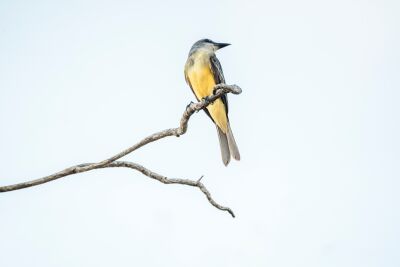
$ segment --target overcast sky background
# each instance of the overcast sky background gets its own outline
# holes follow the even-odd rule
[[[98,170],[61,179],[44,185],[0,195],[0,248],[1,266],[264,266],[399,266],[400,216],[399,204],[400,150],[399,104],[400,96],[400,1],[104,1],[0,1],[0,185],[6,185],[44,176],[78,163],[99,161],[118,152],[154,132],[176,126],[186,105],[195,98],[183,79],[183,69],[189,49],[194,42],[205,37],[234,44],[217,52],[228,83],[239,84],[244,92],[238,96],[229,95],[231,124],[243,159],[226,167],[221,162],[216,129],[203,112],[192,116],[187,134],[179,138],[169,138],[149,145],[125,158],[166,176],[196,179],[205,174],[203,181],[217,202],[232,208],[238,217],[234,219],[211,206],[199,189],[176,185],[164,185],[131,170],[117,169]]]

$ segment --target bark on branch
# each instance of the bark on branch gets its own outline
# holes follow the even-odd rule
[[[164,130],[148,136],[132,146],[111,157],[102,161],[95,163],[86,163],[73,166],[53,174],[44,177],[29,181],[0,187],[0,192],[8,192],[34,186],[49,182],[63,177],[96,169],[118,167],[123,167],[136,170],[149,177],[165,184],[180,184],[189,186],[198,187],[204,194],[213,206],[221,210],[229,212],[232,217],[236,217],[230,208],[222,206],[215,202],[208,190],[201,181],[202,177],[196,181],[187,179],[183,179],[169,178],[154,172],[136,163],[124,161],[117,161],[121,158],[147,144],[169,136],[174,136],[178,137],[186,133],[188,126],[188,122],[191,116],[196,112],[205,108],[223,95],[229,93],[236,94],[240,94],[242,91],[240,87],[236,85],[230,85],[220,84],[215,86],[213,95],[210,96],[197,103],[190,103],[186,108],[181,118],[179,127]]]

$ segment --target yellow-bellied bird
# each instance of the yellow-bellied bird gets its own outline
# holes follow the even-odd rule
[[[217,43],[207,39],[202,39],[193,44],[190,50],[184,71],[186,81],[191,88],[197,99],[200,100],[212,94],[215,85],[221,83],[225,83],[225,81],[221,65],[215,54],[215,51],[226,46],[231,45],[226,43]],[[220,144],[222,159],[224,164],[227,165],[230,161],[231,155],[235,160],[240,160],[240,154],[231,130],[228,117],[228,103],[227,96],[225,95],[208,106],[205,110],[207,114],[215,124],[217,129]]]

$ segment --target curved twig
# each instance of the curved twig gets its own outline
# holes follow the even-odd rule
[[[188,126],[188,122],[193,113],[203,109],[212,103],[226,93],[240,94],[242,91],[240,87],[236,85],[230,85],[220,84],[215,86],[214,90],[214,94],[199,102],[189,104],[186,108],[181,118],[179,127],[164,130],[153,134],[143,139],[134,145],[107,159],[96,163],[88,163],[76,165],[65,169],[61,171],[38,179],[11,185],[0,187],[0,192],[7,192],[17,190],[42,184],[70,175],[85,172],[95,169],[113,167],[124,167],[134,169],[139,171],[145,175],[166,184],[179,184],[197,187],[205,194],[209,202],[215,207],[221,210],[228,211],[235,218],[234,214],[231,209],[220,205],[213,200],[209,192],[202,182],[200,182],[201,178],[197,181],[182,179],[168,178],[153,172],[146,168],[136,163],[124,161],[116,161],[119,159],[147,144],[169,136],[174,136],[178,137],[186,133]]]

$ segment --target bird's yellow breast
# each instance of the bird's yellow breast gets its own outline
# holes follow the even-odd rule
[[[193,64],[186,69],[186,74],[187,78],[190,82],[192,89],[199,100],[210,95],[212,95],[215,84],[214,76],[210,68],[210,63],[208,55],[200,54],[194,56]],[[218,99],[212,104],[206,107],[214,121],[221,130],[225,133],[227,132],[227,117],[225,107],[221,99]]]
[[[215,83],[213,75],[209,67],[204,64],[194,64],[194,65],[189,71],[188,76],[189,78],[195,94],[197,98],[201,100],[203,98],[210,95],[212,92],[213,88],[215,85]]]

